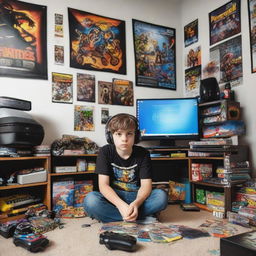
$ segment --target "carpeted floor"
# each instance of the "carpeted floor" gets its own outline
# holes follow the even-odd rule
[[[87,218],[73,219],[64,219],[65,226],[62,230],[58,228],[45,234],[50,241],[49,246],[42,252],[36,253],[36,255],[51,256],[102,256],[106,255],[117,256],[127,255],[130,252],[118,251],[110,251],[103,245],[99,244],[99,231],[103,224]],[[163,244],[150,242],[138,242],[137,250],[131,254],[133,255],[154,256],[176,255],[177,256],[210,256],[219,255],[218,252],[220,239],[212,236],[208,237],[191,239],[185,239],[185,238],[167,244]],[[208,219],[214,219],[211,213],[205,211],[195,212],[188,212],[182,211],[178,205],[169,205],[167,209],[161,213],[160,222],[165,225],[172,224],[190,226],[188,227],[197,228]],[[20,247],[15,247],[12,241],[12,238],[6,239],[0,236],[0,256],[24,256],[31,255],[31,253]],[[235,225],[229,224],[236,230],[236,234],[251,230]],[[82,224],[93,224],[89,227],[82,227]]]

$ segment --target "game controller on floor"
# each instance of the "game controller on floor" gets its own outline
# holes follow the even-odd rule
[[[105,244],[106,247],[111,250],[120,250],[132,252],[133,251],[136,249],[136,243],[137,241],[135,237],[125,234],[116,233],[108,231],[104,231],[106,232],[100,234],[100,238],[99,243],[101,244]]]

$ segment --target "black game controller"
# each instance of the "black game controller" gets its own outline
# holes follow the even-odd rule
[[[105,244],[106,247],[111,250],[119,250],[128,251],[130,252],[135,250],[136,244],[137,241],[135,237],[125,234],[116,233],[108,231],[104,231],[106,232],[100,234],[100,238],[99,243],[101,244]]]

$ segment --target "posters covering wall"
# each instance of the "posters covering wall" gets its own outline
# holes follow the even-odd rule
[[[48,79],[47,66],[47,46],[46,39],[47,37],[46,24],[47,7],[41,5],[31,4],[19,1],[10,0],[8,1],[0,0],[1,27],[0,30],[0,75],[5,76],[25,78],[44,79]]]
[[[156,25],[133,19],[132,21],[133,25],[133,32],[135,55],[136,84],[138,86],[142,86],[146,87],[176,90],[176,30],[172,28]]]
[[[121,74],[126,74],[126,54],[125,31],[125,23],[124,21],[101,16],[94,14],[70,8],[68,8],[69,27],[70,39],[70,66],[75,68],[116,73]]]

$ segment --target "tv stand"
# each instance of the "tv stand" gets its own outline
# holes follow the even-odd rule
[[[175,145],[175,140],[171,139],[162,139],[164,140],[160,140],[159,148],[163,147],[167,148],[171,148],[175,147],[176,143]]]

